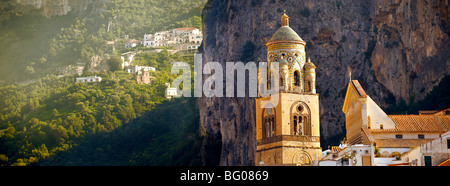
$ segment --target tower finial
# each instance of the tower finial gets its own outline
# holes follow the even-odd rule
[[[284,15],[282,15],[281,20],[281,26],[289,26],[289,18],[286,14],[286,10],[284,10]]]

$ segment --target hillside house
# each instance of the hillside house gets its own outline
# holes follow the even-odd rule
[[[180,28],[174,29],[171,31],[164,31],[158,32],[154,34],[146,34],[144,35],[144,39],[142,42],[143,46],[148,47],[174,46],[181,45],[189,43],[191,44],[195,44],[195,47],[190,46],[186,47],[185,46],[185,50],[193,49],[197,49],[203,40],[203,36],[200,30],[196,28],[190,27],[192,28]]]
[[[101,82],[102,80],[102,78],[98,76],[95,75],[95,76],[84,77],[76,78],[76,83],[90,83]]]

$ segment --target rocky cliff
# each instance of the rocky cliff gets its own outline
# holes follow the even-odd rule
[[[2,13],[2,17],[0,20],[0,24],[2,20],[10,16],[8,15],[41,15],[47,17],[58,16],[65,15],[72,11],[80,13],[85,13],[85,11],[88,7],[90,5],[95,1],[93,0],[7,0],[0,3],[0,9]],[[109,0],[107,0],[96,1],[99,2],[105,2]]]
[[[203,63],[214,61],[222,63],[247,59],[251,61],[266,61],[266,43],[280,26],[280,17],[284,9],[291,18],[290,26],[307,42],[306,53],[317,67],[317,91],[320,95],[321,141],[325,144],[337,143],[345,134],[345,116],[341,111],[346,91],[346,85],[350,78],[359,80],[366,92],[381,106],[387,106],[393,102],[403,99],[407,102],[412,99],[421,99],[446,75],[450,73],[449,16],[449,1],[441,0],[377,0],[329,0],[325,1],[313,0],[245,0],[209,0],[203,12],[203,26],[205,38],[203,46]],[[256,148],[255,132],[255,105],[254,98],[200,98],[200,124],[207,137],[203,145],[220,145],[220,165],[253,165]]]

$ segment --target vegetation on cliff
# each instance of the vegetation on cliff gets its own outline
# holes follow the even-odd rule
[[[181,153],[176,151],[191,147],[201,138],[198,133],[198,112],[196,108],[194,99],[184,98],[168,101],[165,97],[166,82],[171,82],[175,77],[168,68],[159,68],[157,72],[151,73],[155,78],[150,85],[138,84],[135,79],[134,75],[120,71],[95,74],[104,78],[100,83],[75,83],[75,76],[58,77],[51,75],[26,84],[0,85],[0,165],[136,165],[173,165],[177,163],[181,165],[189,164],[194,161],[197,148],[189,148],[189,151]],[[170,61],[181,61],[192,62],[192,56],[171,55],[166,51],[154,54],[158,56],[157,63],[159,67],[169,66]],[[181,157],[172,161],[171,157]]]
[[[65,15],[48,17],[41,15],[20,13],[23,6],[12,1],[0,3],[1,12],[0,17],[0,43],[0,80],[20,82],[45,76],[49,74],[56,74],[56,68],[68,65],[89,65],[93,57],[107,58],[117,50],[121,49],[127,41],[126,34],[129,38],[142,39],[144,34],[148,34],[163,30],[181,27],[196,27],[201,29],[201,10],[206,0],[172,0],[168,1],[148,0],[111,0],[107,1],[95,1],[87,4],[83,12],[71,11]],[[107,40],[115,43],[108,45]]]

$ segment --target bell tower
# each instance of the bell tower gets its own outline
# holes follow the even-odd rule
[[[310,60],[306,61],[305,43],[289,25],[289,18],[285,12],[281,18],[281,26],[266,45],[267,49],[268,71],[270,77],[270,66],[278,63],[279,69],[279,93],[271,96],[278,96],[278,104],[267,109],[267,105],[262,105],[271,97],[256,97],[256,125],[257,149],[255,157],[255,165],[293,165],[312,166],[321,159],[322,151],[320,145],[319,99],[316,93],[315,82],[316,77],[315,72],[316,67]],[[258,86],[270,86],[271,82],[264,79],[259,79]]]

